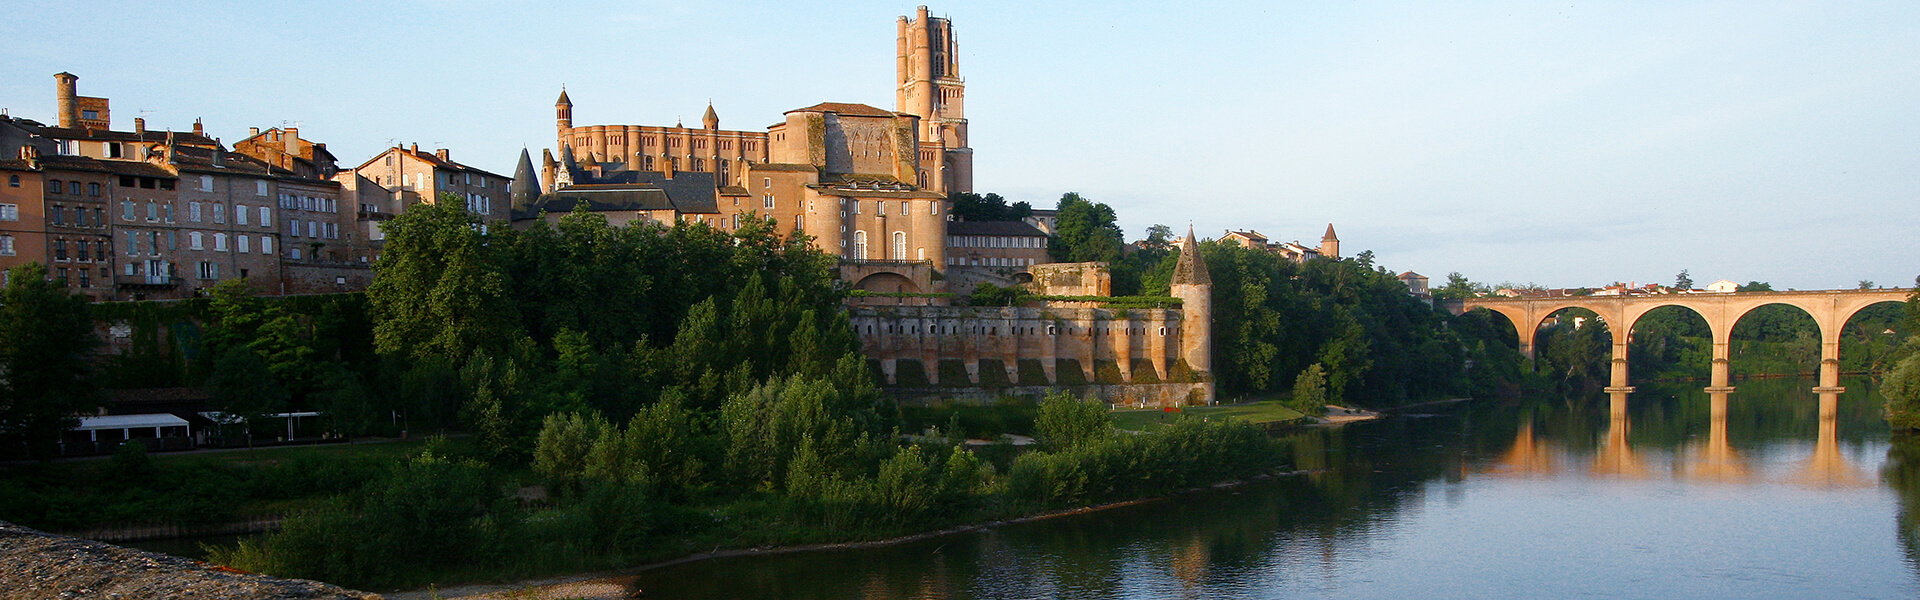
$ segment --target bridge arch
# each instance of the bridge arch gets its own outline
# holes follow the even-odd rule
[[[1785,304],[1800,308],[1813,318],[1820,332],[1821,353],[1820,380],[1814,391],[1824,394],[1845,391],[1839,387],[1839,335],[1848,321],[1866,307],[1886,302],[1904,302],[1913,290],[1895,289],[1865,290],[1665,294],[1638,296],[1602,296],[1531,298],[1474,298],[1461,301],[1458,311],[1482,308],[1498,312],[1515,324],[1523,355],[1533,357],[1533,339],[1543,319],[1554,312],[1571,307],[1587,308],[1607,321],[1615,337],[1610,393],[1624,394],[1633,391],[1626,383],[1627,341],[1635,323],[1648,312],[1663,306],[1684,306],[1703,316],[1713,333],[1713,373],[1709,392],[1730,392],[1727,366],[1728,348],[1733,327],[1743,316],[1762,305]]]

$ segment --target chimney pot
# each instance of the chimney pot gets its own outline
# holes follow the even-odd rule
[[[135,117],[134,122],[134,133],[145,133],[146,130],[144,118]]]
[[[196,135],[200,135],[204,136],[204,130],[203,123],[201,118],[196,118],[196,119],[193,125],[193,133]]]

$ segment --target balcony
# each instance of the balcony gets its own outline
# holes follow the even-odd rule
[[[115,286],[121,289],[170,289],[178,287],[184,282],[184,278],[177,277],[146,275],[115,275],[114,280]]]

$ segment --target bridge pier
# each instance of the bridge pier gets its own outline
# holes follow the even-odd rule
[[[1839,355],[1839,327],[1831,327],[1832,333],[1823,332],[1822,349],[1822,357],[1820,368],[1819,385],[1812,390],[1816,393],[1821,394],[1823,405],[1830,394],[1837,400],[1838,394],[1846,390],[1839,385],[1840,368]]]
[[[1629,385],[1628,376],[1628,346],[1626,332],[1615,331],[1612,335],[1615,339],[1610,368],[1610,385],[1603,390],[1610,395],[1614,413],[1624,416],[1626,397],[1636,389]]]
[[[1732,327],[1712,327],[1713,331],[1710,385],[1704,390],[1711,394],[1717,394],[1713,397],[1719,402],[1723,411],[1725,395],[1736,390],[1730,383],[1730,336]]]

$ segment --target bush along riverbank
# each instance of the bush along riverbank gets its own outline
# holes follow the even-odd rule
[[[1104,404],[1052,396],[1036,410],[1035,429],[1041,448],[995,463],[954,444],[896,442],[898,437],[855,432],[853,424],[824,410],[838,395],[824,379],[772,382],[729,399],[719,418],[707,423],[669,401],[645,411],[623,426],[592,415],[570,414],[549,417],[539,435],[532,469],[504,468],[450,454],[433,444],[357,490],[287,519],[282,531],[212,552],[212,561],[241,569],[382,590],[621,568],[721,549],[875,540],[1080,506],[1163,495],[1219,482],[1273,473],[1285,462],[1277,442],[1254,424],[1185,418],[1148,434],[1117,434]],[[548,496],[520,492],[537,481]]]

